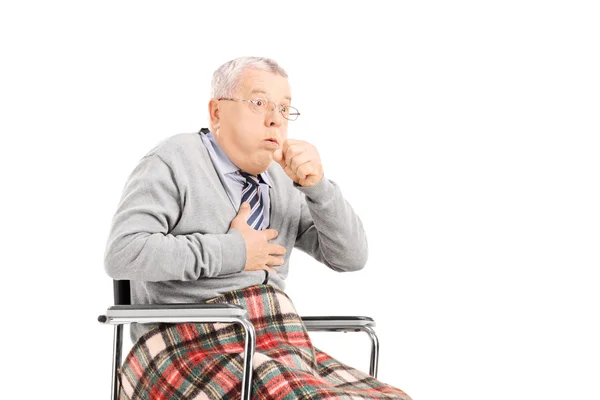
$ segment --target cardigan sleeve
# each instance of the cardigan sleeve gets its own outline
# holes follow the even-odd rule
[[[324,176],[320,182],[310,187],[302,187],[294,182],[294,186],[302,193],[301,212],[295,246],[335,271],[341,272],[356,271],[364,268],[368,257],[368,245],[366,235],[360,219],[355,213],[350,205],[343,197],[340,189],[337,184]]]
[[[133,171],[126,183],[119,206],[113,219],[106,247],[104,259],[105,271],[114,279],[122,279],[146,281],[186,280],[196,280],[202,277],[214,277],[243,271],[246,260],[245,242],[238,230],[230,229],[226,234],[207,234],[195,233],[184,235],[174,235],[170,233],[181,217],[183,204],[179,187],[173,169],[156,154],[151,154],[143,158]]]

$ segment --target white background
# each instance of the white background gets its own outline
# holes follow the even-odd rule
[[[289,72],[294,102],[303,114],[290,128],[290,137],[311,141],[320,151],[327,176],[335,181],[363,221],[370,243],[370,259],[364,271],[336,274],[300,252],[294,252],[287,290],[301,315],[366,315],[375,318],[381,343],[380,379],[419,399],[600,399],[599,286],[600,192],[599,188],[600,14],[593,1],[507,1],[342,2],[185,2],[117,1],[5,2],[0,6],[1,82],[2,283],[4,370],[3,398],[42,398],[105,399],[109,396],[112,329],[95,321],[112,302],[112,282],[103,270],[103,255],[110,224],[128,175],[143,155],[165,137],[206,127],[209,84],[213,71],[224,62],[244,54],[272,57]],[[314,344],[355,367],[367,370],[369,345],[366,334],[315,334]]]

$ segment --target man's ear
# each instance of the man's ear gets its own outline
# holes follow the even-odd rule
[[[219,104],[218,100],[214,99],[210,100],[208,105],[210,121],[215,131],[219,128],[220,122],[220,115]]]

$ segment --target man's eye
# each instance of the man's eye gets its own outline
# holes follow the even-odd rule
[[[288,108],[288,106],[282,106],[281,108],[281,112],[286,113],[289,111]]]
[[[264,101],[261,99],[257,99],[256,101],[255,99],[255,104],[258,106],[262,106],[264,105]]]

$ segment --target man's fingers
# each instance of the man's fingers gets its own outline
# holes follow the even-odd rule
[[[291,139],[286,139],[282,145],[281,153],[277,150],[276,160],[290,179],[297,183],[305,179],[311,175],[318,173],[316,164],[313,161],[319,162],[319,156],[314,147],[308,143],[303,141]]]
[[[315,173],[315,168],[313,163],[309,161],[309,162],[303,164],[299,166],[300,167],[296,170],[296,174],[300,179],[304,179],[308,176]]]
[[[272,255],[284,255],[286,252],[287,251],[285,247],[281,245],[277,244],[270,244],[268,248],[269,254]]]
[[[268,267],[269,266],[264,266],[262,269],[266,270],[274,274],[277,274],[277,271],[272,268]]]
[[[274,229],[267,229],[262,232],[264,232],[264,236],[266,240],[270,240],[274,239],[278,236],[278,232]]]
[[[270,256],[269,256],[267,260],[267,261],[266,265],[271,266],[280,266],[284,263],[284,259],[280,257]]]
[[[239,229],[243,229],[244,225],[248,227],[247,221],[250,215],[251,210],[248,202],[243,202],[240,206],[238,213],[231,223],[231,227],[237,227],[239,231]]]
[[[292,171],[297,171],[300,166],[312,160],[312,155],[308,152],[303,152],[296,155],[290,160],[289,159],[288,163],[291,167]]]
[[[285,166],[282,149],[278,149],[273,153],[273,157],[274,161],[275,161],[283,167]]]
[[[289,147],[295,144],[301,143],[303,141],[292,139],[287,139],[283,142],[282,147],[283,155],[286,155]]]
[[[291,160],[296,156],[306,151],[306,147],[301,144],[292,144],[287,147],[283,152],[283,156],[286,163],[286,164],[291,165]]]
[[[244,217],[244,220],[245,222],[250,215],[251,208],[248,202],[242,202],[238,211],[238,215]]]
[[[281,161],[277,161],[283,166],[289,163],[290,158],[299,152],[301,152],[304,147],[299,140],[288,139],[283,142],[281,149]],[[279,157],[279,153],[276,155]],[[279,149],[276,151],[279,152]]]
[[[289,165],[286,165],[284,169],[284,171],[289,178],[295,182],[298,182],[298,178],[296,174],[294,172]]]

